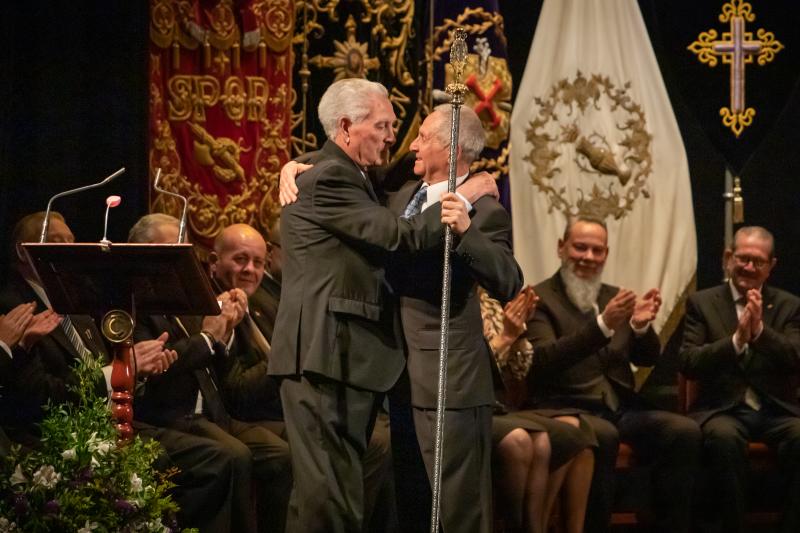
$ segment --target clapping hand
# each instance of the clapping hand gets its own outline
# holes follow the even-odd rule
[[[602,315],[603,321],[608,328],[612,330],[617,330],[629,320],[633,314],[636,304],[636,296],[634,292],[629,289],[622,288],[618,292],[608,303],[603,311]]]
[[[141,341],[134,345],[133,350],[136,366],[137,376],[144,377],[156,374],[160,374],[167,370],[177,359],[177,353],[173,350],[163,348],[168,338],[168,332],[163,332],[157,339]]]
[[[653,288],[648,291],[642,298],[637,299],[631,319],[632,328],[639,330],[647,326],[650,322],[654,320],[660,308],[662,301],[659,289]]]
[[[526,323],[533,317],[539,297],[537,296],[532,287],[528,285],[521,290],[516,297],[506,304],[503,311],[503,330],[501,335],[512,343],[518,339],[526,330]]]
[[[763,301],[761,292],[756,289],[750,289],[747,293],[747,303],[744,309],[749,310],[750,320],[750,339],[755,340],[761,333],[763,329]]]
[[[27,350],[31,348],[43,337],[51,333],[58,325],[61,321],[61,316],[49,309],[47,309],[33,316],[20,341],[20,345]]]
[[[10,348],[15,347],[21,340],[26,329],[33,319],[33,311],[35,308],[35,304],[31,302],[18,305],[6,314],[0,316],[0,339]]]

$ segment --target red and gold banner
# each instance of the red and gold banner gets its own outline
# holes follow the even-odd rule
[[[294,2],[290,0],[150,0],[150,23],[149,163],[151,190],[151,210],[180,216],[181,207],[175,200],[152,189],[157,169],[161,169],[161,187],[189,198],[188,224],[193,242],[208,246],[221,229],[233,223],[247,223],[264,230],[278,215],[277,176],[281,167],[290,157],[292,86],[292,38],[294,27]]]

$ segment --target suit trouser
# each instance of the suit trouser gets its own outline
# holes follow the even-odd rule
[[[215,440],[164,427],[158,427],[136,422],[135,427],[137,433],[141,438],[157,440],[163,447],[170,462],[165,467],[178,466],[179,473],[171,479],[176,485],[171,491],[180,508],[179,523],[181,527],[191,528],[196,527],[203,533],[224,533],[232,531],[231,523],[232,517],[231,501],[232,483],[232,470],[231,459],[226,448],[222,444]]]
[[[387,414],[379,414],[377,418],[363,458],[364,478],[364,491],[365,495],[364,504],[365,515],[364,520],[364,531],[372,533],[385,533],[397,531],[397,513],[396,509],[390,440],[389,420]],[[260,424],[265,426],[282,439],[287,440],[285,421],[261,421]],[[284,501],[288,504],[288,495],[292,487],[288,487],[284,492],[287,497]],[[285,516],[281,526],[285,529]]]
[[[628,411],[618,414],[606,413],[605,417],[590,415],[580,415],[594,429],[598,442],[594,474],[591,488],[586,530],[592,532],[606,531],[610,518],[615,486],[615,465],[620,440],[630,444],[643,463],[652,465],[652,501],[656,528],[671,533],[688,532],[690,528],[692,490],[698,467],[701,443],[700,427],[690,418],[666,411],[656,410]]]
[[[721,510],[722,527],[725,532],[744,532],[743,518],[746,504],[745,491],[747,472],[747,442],[760,439],[776,452],[784,489],[784,511],[780,530],[787,533],[800,531],[800,418],[766,405],[759,411],[755,411],[745,405],[714,415],[703,424],[704,451],[713,476],[712,489],[719,499],[719,505],[715,507]]]
[[[279,533],[283,531],[287,502],[286,498],[291,482],[291,471],[288,444],[264,425],[254,422],[231,421],[231,427],[227,431],[202,415],[179,420],[172,427],[193,434],[209,438],[219,442],[226,448],[231,458],[233,473],[232,497],[233,531],[256,531],[256,514],[253,508],[253,479],[260,481],[260,486],[269,488],[268,494],[260,495],[258,506],[262,509],[260,514],[271,517],[258,526],[259,531]]]
[[[363,459],[383,394],[351,387],[343,383],[315,376],[297,379],[284,378],[281,383],[281,395],[287,432],[290,443],[294,482],[290,498],[286,532],[291,533],[360,533],[363,529],[364,503]]]
[[[487,533],[492,531],[491,428],[492,409],[489,405],[470,408],[445,410],[442,460],[441,469],[440,520],[444,533]],[[421,452],[431,485],[434,468],[436,410],[413,408],[414,423]]]

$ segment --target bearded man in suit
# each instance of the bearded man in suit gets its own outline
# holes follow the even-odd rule
[[[528,336],[534,348],[534,357],[528,380],[531,407],[552,411],[552,415],[578,415],[587,431],[591,431],[598,444],[586,525],[587,531],[605,531],[608,527],[614,490],[614,469],[620,440],[630,443],[640,458],[652,464],[653,509],[658,527],[667,532],[689,531],[691,495],[700,448],[700,429],[694,421],[675,413],[649,409],[635,391],[631,364],[652,367],[660,353],[660,342],[650,324],[660,308],[661,299],[658,289],[652,289],[639,298],[632,290],[602,284],[601,276],[608,254],[608,234],[604,221],[589,217],[579,217],[569,221],[563,237],[558,243],[558,253],[563,265],[555,275],[533,287],[540,299],[534,316],[528,325]]]
[[[695,293],[688,302],[681,358],[681,371],[686,377],[698,381],[698,395],[689,413],[701,424],[704,438],[704,450],[714,478],[713,490],[719,499],[723,531],[743,531],[748,441],[761,440],[776,451],[785,481],[785,507],[781,531],[787,532],[800,530],[800,405],[798,401],[798,378],[800,374],[800,298],[765,284],[777,261],[774,252],[774,237],[765,228],[755,226],[741,228],[736,232],[732,249],[725,251],[725,263],[730,276],[730,282]]]

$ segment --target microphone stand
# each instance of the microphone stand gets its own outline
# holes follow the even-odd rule
[[[444,248],[439,359],[439,367],[435,429],[434,456],[434,468],[432,484],[432,499],[430,533],[438,533],[440,509],[443,441],[444,419],[446,403],[447,366],[449,331],[451,274],[451,253],[453,238],[451,227],[446,226]],[[462,28],[457,28],[454,32],[454,38],[450,51],[450,60],[454,73],[454,82],[448,85],[447,92],[451,97],[452,114],[449,159],[448,192],[456,192],[456,164],[460,116],[460,109],[464,101],[464,96],[468,89],[461,81],[467,58],[466,31]]]
[[[186,197],[162,188],[159,185],[162,169],[159,167],[156,172],[156,175],[153,186],[155,190],[161,193],[175,198],[179,200],[183,203],[183,207],[179,225],[178,243],[185,243],[186,227],[186,223],[188,204]]]
[[[61,192],[51,197],[47,205],[44,219],[42,224],[42,228],[39,242],[42,243],[46,242],[47,234],[49,226],[49,217],[53,201],[59,198],[76,193],[81,192],[102,186],[108,183],[121,174],[125,172],[125,166],[110,175],[100,182]]]

